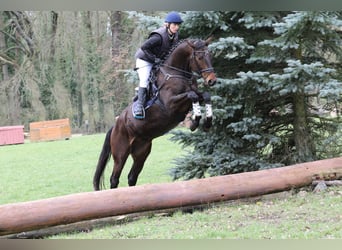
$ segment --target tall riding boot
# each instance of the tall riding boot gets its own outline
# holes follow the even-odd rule
[[[138,92],[138,100],[133,106],[133,116],[137,119],[144,119],[145,117],[145,113],[144,106],[146,101],[146,97],[147,89],[142,87],[139,87]]]

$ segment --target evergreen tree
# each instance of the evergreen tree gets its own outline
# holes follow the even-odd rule
[[[185,18],[185,33],[200,36],[213,35],[218,38],[209,46],[213,54],[214,67],[222,83],[211,89],[214,111],[214,126],[209,133],[198,131],[192,133],[185,131],[174,131],[173,139],[191,148],[191,152],[175,160],[176,166],[171,173],[174,179],[182,178],[187,179],[257,170],[341,155],[342,147],[338,147],[340,119],[329,115],[330,111],[338,109],[341,103],[342,85],[337,73],[341,66],[341,34],[336,31],[341,25],[340,13],[328,12],[212,12],[204,14],[200,12],[191,12],[186,15],[191,21]],[[202,22],[210,20],[210,27]]]

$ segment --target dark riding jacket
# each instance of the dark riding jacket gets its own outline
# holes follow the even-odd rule
[[[166,27],[162,27],[158,29],[157,29],[152,32],[151,33],[148,38],[142,45],[138,50],[135,55],[135,57],[149,62],[154,63],[156,59],[156,58],[163,59],[164,55],[165,57],[174,44],[175,45],[178,41],[178,33],[174,34],[175,35],[171,38],[170,39],[169,34]]]

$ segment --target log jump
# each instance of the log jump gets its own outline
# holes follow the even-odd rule
[[[149,184],[132,187],[125,187],[109,190],[80,193],[33,201],[0,205],[0,235],[5,235],[39,229],[82,221],[140,212],[159,210],[164,209],[198,205],[231,200],[256,196],[283,191],[310,185],[313,180],[326,177],[333,179],[342,178],[342,157],[305,163],[284,167],[245,173],[229,175],[169,183],[157,184]]]

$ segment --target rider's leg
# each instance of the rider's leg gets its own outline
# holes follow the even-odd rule
[[[145,87],[139,87],[138,92],[138,99],[137,103],[133,106],[133,114],[136,119],[144,119],[145,117],[145,112],[144,107],[146,100],[146,92],[147,92]]]
[[[138,100],[138,102],[134,105],[133,106],[133,114],[135,118],[140,119],[144,119],[145,117],[144,106],[146,101],[146,97],[148,81],[151,69],[152,69],[152,64],[146,61],[137,58],[136,62],[136,66],[139,78]]]

